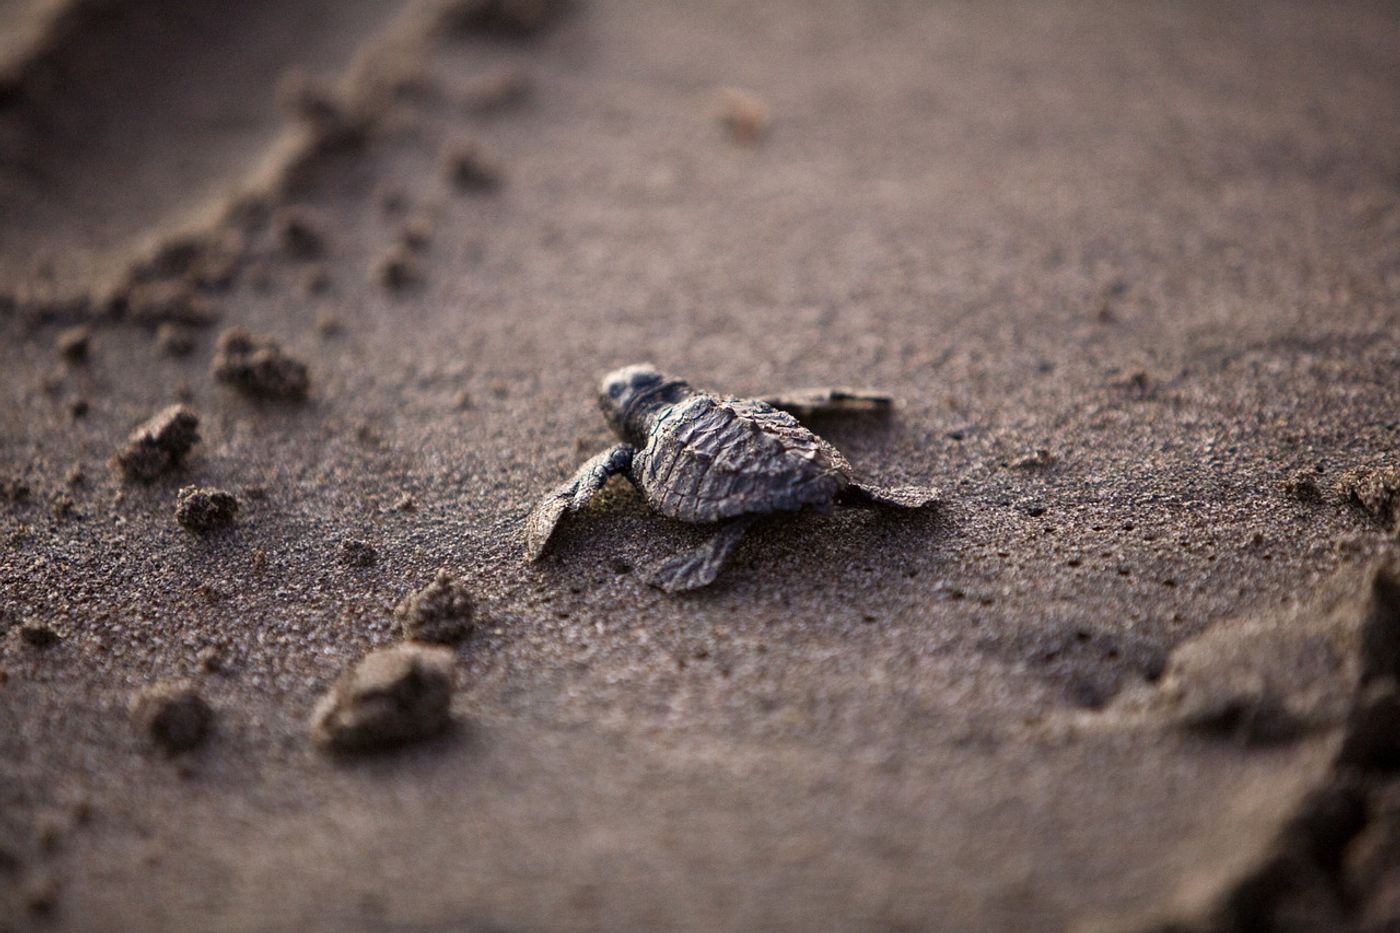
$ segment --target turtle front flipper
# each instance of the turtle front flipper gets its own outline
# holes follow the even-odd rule
[[[630,468],[635,448],[627,444],[619,444],[587,460],[568,481],[555,488],[533,508],[525,522],[525,552],[527,560],[534,561],[540,557],[565,512],[576,511],[586,505],[612,476],[627,472]]]
[[[894,487],[881,487],[851,482],[838,495],[836,501],[842,505],[863,508],[877,508],[882,507],[906,509],[922,509],[935,505],[941,498],[941,492],[935,488],[906,486]]]
[[[858,413],[881,414],[888,413],[894,408],[895,400],[891,395],[874,391],[843,388],[810,388],[795,390],[759,399],[775,408],[787,411],[798,418],[822,414]]]
[[[647,582],[669,593],[685,592],[706,586],[714,580],[756,519],[756,516],[744,516],[732,520],[723,525],[711,539],[699,547],[681,553],[667,560],[650,575]]]

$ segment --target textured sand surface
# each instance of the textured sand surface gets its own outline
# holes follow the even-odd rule
[[[1168,917],[1201,924],[1242,889],[1266,913],[1289,898],[1256,884],[1287,826],[1329,787],[1357,681],[1370,564],[1394,550],[1395,530],[1331,492],[1346,470],[1394,466],[1400,429],[1400,26],[1393,5],[1072,3],[578,2],[535,36],[438,29],[426,5],[310,0],[208,6],[141,0],[62,7],[0,0],[0,13],[62,15],[0,46],[9,61],[0,132],[0,477],[30,490],[0,503],[0,926],[88,929],[708,929],[991,930],[1138,929]],[[521,522],[534,499],[611,441],[592,396],[603,371],[638,359],[736,395],[831,383],[879,386],[904,400],[891,419],[828,418],[812,424],[873,480],[939,485],[947,500],[930,516],[837,512],[765,526],[710,590],[672,598],[644,585],[645,570],[705,533],[655,517],[622,482],[564,528],[541,564],[521,562]],[[477,631],[459,647],[454,729],[430,742],[359,761],[322,755],[305,729],[313,704],[347,664],[401,636],[392,608],[443,566],[477,595]],[[208,374],[217,334],[231,326],[272,338],[310,369],[306,400],[253,399]],[[133,690],[179,677],[195,680],[217,715],[202,747],[172,760],[141,741],[125,712]],[[177,400],[199,412],[201,439],[179,469],[145,486],[106,466],[135,426]],[[1284,704],[1298,728],[1269,743],[1182,727],[1182,712],[1219,691]],[[213,317],[187,357],[163,355],[134,294],[162,280],[188,280]],[[177,490],[188,483],[233,491],[241,502],[232,531],[196,536],[175,522]],[[1358,923],[1368,902],[1328,865],[1299,897],[1316,922]],[[762,141],[736,144],[716,119],[717,91],[742,86],[772,109]],[[470,140],[501,160],[502,185],[463,191],[444,162]],[[296,71],[324,76],[332,117],[287,104]],[[88,360],[63,361],[54,340],[77,322],[92,327]],[[286,248],[288,210],[318,231],[319,249]],[[20,632],[25,619],[50,623],[63,640],[37,648]],[[1282,490],[1299,470],[1317,480],[1318,502]],[[345,560],[346,540],[372,544],[376,561]],[[494,100],[504,75],[530,90]]]

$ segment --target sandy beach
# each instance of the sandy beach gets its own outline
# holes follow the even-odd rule
[[[1400,206],[1400,17],[1392,4],[663,0],[289,0],[193,5],[172,0],[0,1],[0,930],[321,930],[1382,931],[1400,917]],[[643,360],[726,396],[830,385],[876,387],[900,400],[889,416],[819,415],[807,421],[872,482],[938,487],[932,510],[785,515],[754,531],[713,586],[676,596],[647,585],[648,571],[707,532],[657,515],[620,479],[560,529],[542,561],[523,560],[523,522],[533,503],[613,440],[595,399],[604,372]],[[310,725],[317,703],[361,657],[429,627],[471,603],[418,672],[445,690],[446,723],[391,749],[339,748]]]

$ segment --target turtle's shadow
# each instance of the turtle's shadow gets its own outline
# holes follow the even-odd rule
[[[796,571],[808,587],[817,579],[839,583],[854,565],[869,570],[882,565],[893,573],[913,557],[935,545],[949,525],[943,502],[921,509],[835,507],[829,512],[780,513],[760,517],[716,579],[704,587],[672,594],[676,598],[692,599],[725,593],[747,580],[766,587],[774,579],[786,580]],[[674,555],[703,544],[716,532],[718,525],[693,525],[655,517],[656,528],[667,530],[659,535],[638,567],[643,580]],[[667,538],[680,540],[674,544],[659,543]]]

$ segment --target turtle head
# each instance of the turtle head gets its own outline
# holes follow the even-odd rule
[[[683,397],[689,388],[684,381],[668,377],[649,364],[638,364],[617,369],[605,376],[600,386],[599,404],[610,426],[619,437],[632,443],[641,444],[650,430],[652,419],[659,410]]]

